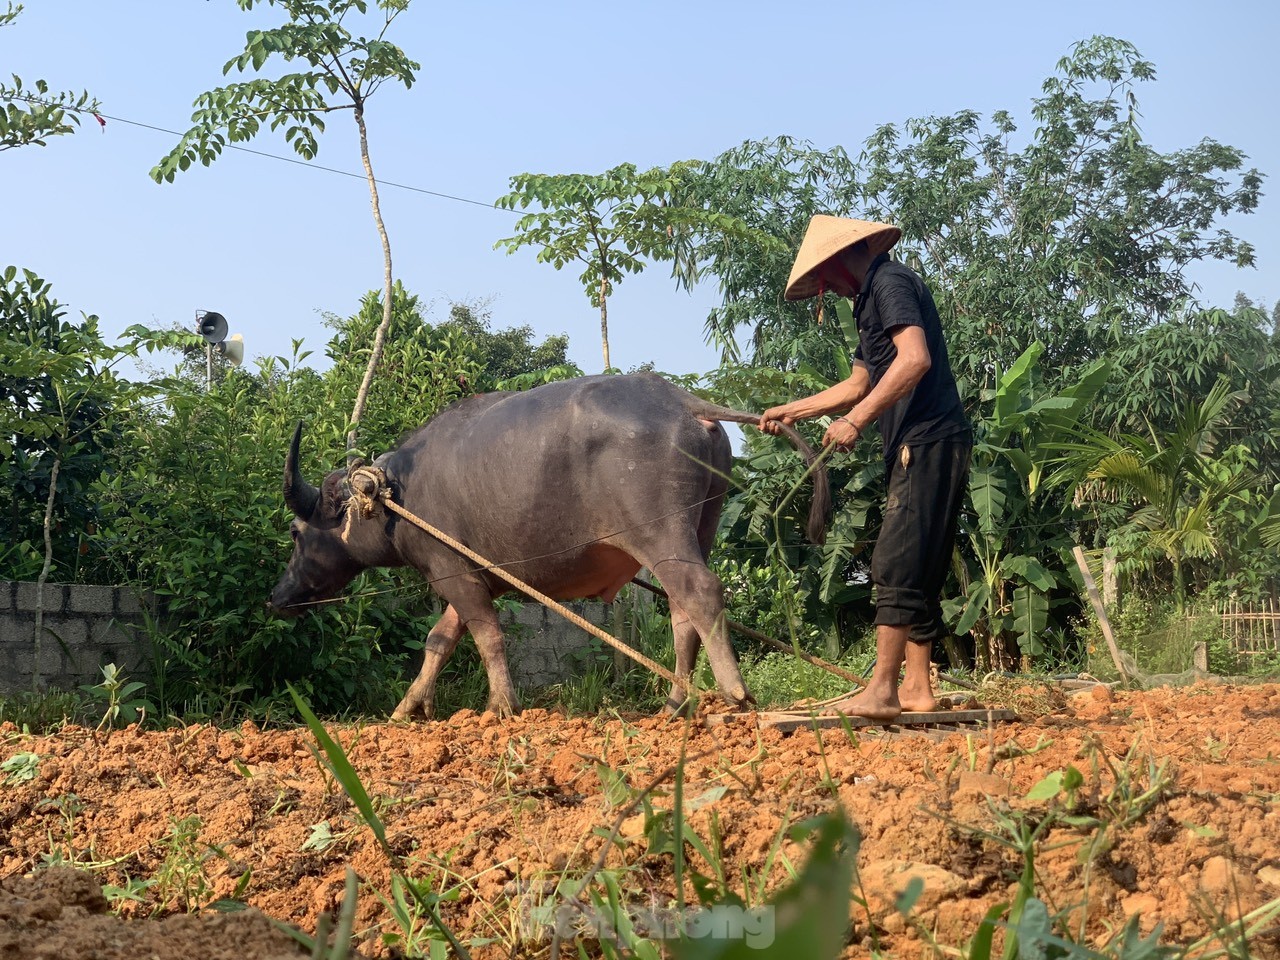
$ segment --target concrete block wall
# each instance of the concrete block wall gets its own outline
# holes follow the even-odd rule
[[[123,668],[131,679],[149,681],[152,661],[150,644],[143,629],[143,601],[129,587],[47,583],[44,587],[44,635],[40,653],[39,674],[44,687],[71,690],[101,681],[101,666],[112,662]],[[502,620],[507,636],[507,654],[514,681],[520,689],[533,689],[559,683],[582,671],[593,641],[586,633],[538,603],[527,601],[514,610],[503,613]],[[37,589],[36,583],[0,581],[0,696],[32,689],[36,664],[34,638]],[[603,603],[582,601],[567,605],[586,619],[609,630],[609,607]]]
[[[566,680],[585,669],[587,656],[592,646],[592,637],[556,613],[532,600],[526,600],[515,612],[502,614],[501,620],[506,638],[506,650],[513,681],[521,689],[533,689],[552,685]],[[584,619],[608,631],[610,627],[609,605],[589,600],[564,604]]]
[[[35,649],[35,622],[38,594],[37,583],[0,581],[0,696],[32,689],[36,669],[44,687],[73,690],[81,684],[95,684],[101,680],[101,666],[114,662],[135,679],[145,679],[151,668],[150,644],[143,630],[143,601],[128,587],[49,583],[44,585],[43,612],[44,633],[37,665]]]

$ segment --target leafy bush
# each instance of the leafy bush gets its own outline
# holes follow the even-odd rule
[[[1216,641],[1220,634],[1220,621],[1211,611],[1189,610],[1180,613],[1170,598],[1155,600],[1138,595],[1127,596],[1120,608],[1109,616],[1118,647],[1131,657],[1142,671],[1149,674],[1177,674],[1192,669],[1195,644],[1202,642],[1210,644],[1210,673],[1231,674],[1236,671],[1229,667],[1224,656],[1214,653]],[[1099,625],[1091,618],[1084,630],[1084,639],[1089,652],[1088,671],[1099,677],[1112,678],[1116,672]]]

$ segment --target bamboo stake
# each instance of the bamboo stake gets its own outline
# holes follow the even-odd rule
[[[1091,604],[1098,619],[1115,665],[1127,689],[1130,684],[1130,679],[1119,652],[1108,616],[1091,573],[1088,568],[1083,548],[1077,545],[1073,549],[1073,554],[1081,572]]]

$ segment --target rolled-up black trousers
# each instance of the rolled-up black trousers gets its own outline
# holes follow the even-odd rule
[[[967,484],[972,443],[968,438],[901,445],[888,462],[887,495],[883,525],[872,556],[871,578],[876,588],[876,625],[911,625],[911,640],[926,643],[946,634],[941,615],[940,596],[954,548],[958,517]]]

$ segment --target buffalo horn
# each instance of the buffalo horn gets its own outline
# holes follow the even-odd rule
[[[309,484],[301,474],[299,466],[299,453],[303,422],[299,421],[291,442],[285,465],[283,490],[286,504],[301,521],[308,521],[313,514],[321,498],[320,490]]]

